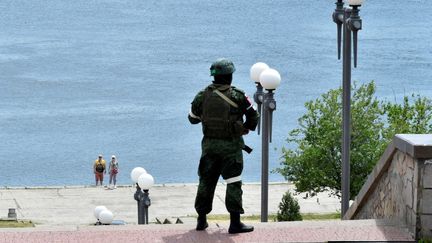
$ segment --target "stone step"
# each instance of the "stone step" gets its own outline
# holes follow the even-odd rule
[[[0,229],[0,242],[95,242],[102,242],[106,241],[115,242],[234,242],[315,242],[338,241],[385,241],[414,242],[412,237],[407,230],[383,221],[371,220],[354,220],[348,221],[333,220],[329,221],[308,221],[284,222],[254,223],[255,230],[250,233],[232,235],[227,233],[228,223],[211,223],[206,231],[196,231],[191,224],[162,224],[114,226],[94,226],[56,227],[50,226],[22,229]]]

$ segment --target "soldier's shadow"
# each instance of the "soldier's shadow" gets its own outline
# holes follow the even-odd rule
[[[164,243],[170,243],[193,242],[201,243],[212,242],[230,243],[230,242],[234,243],[236,241],[234,241],[229,237],[233,236],[227,233],[226,229],[207,230],[201,231],[197,231],[194,229],[185,233],[173,235],[162,237]]]

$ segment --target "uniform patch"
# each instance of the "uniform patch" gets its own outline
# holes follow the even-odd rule
[[[253,104],[253,103],[251,99],[250,100],[249,96],[245,95],[246,98],[250,106],[251,105]]]
[[[247,110],[250,110],[248,109],[253,108],[255,111],[256,109],[253,105],[253,103],[251,99],[246,95],[245,95],[247,102],[247,106],[248,104]]]

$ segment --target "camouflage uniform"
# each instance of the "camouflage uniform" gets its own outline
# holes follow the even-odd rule
[[[216,138],[203,136],[202,143],[202,152],[198,172],[200,179],[195,203],[195,207],[198,214],[208,214],[212,209],[212,204],[215,190],[220,174],[227,183],[227,188],[225,202],[227,210],[231,213],[236,213],[243,214],[244,212],[242,205],[242,188],[241,175],[243,168],[243,162],[242,149],[244,146],[244,141],[241,135],[230,137],[232,138]],[[237,108],[231,107],[231,113],[237,112],[241,118],[246,115],[246,120],[242,125],[246,134],[248,130],[255,130],[258,122],[259,116],[244,92],[232,86],[224,84],[214,84],[209,85],[205,90],[199,92],[193,100],[191,110],[188,117],[190,122],[194,124],[200,123],[203,112],[203,101],[205,98],[205,91],[208,89],[216,89],[221,90],[229,88],[230,99],[239,106]]]

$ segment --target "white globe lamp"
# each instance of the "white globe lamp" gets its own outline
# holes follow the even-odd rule
[[[348,2],[350,6],[361,6],[363,4],[363,0],[349,0]]]
[[[138,184],[141,189],[145,190],[149,190],[154,184],[154,179],[150,174],[144,173],[145,174],[141,174],[138,179]]]
[[[250,69],[250,77],[255,83],[259,83],[260,81],[259,79],[260,75],[264,70],[269,69],[269,67],[266,63],[260,62],[256,62]]]
[[[139,182],[138,181],[139,176],[143,175],[141,174],[145,174],[147,173],[145,169],[141,167],[135,167],[131,172],[130,176],[131,176],[132,181],[135,183]]]
[[[107,210],[102,210],[104,211],[100,212],[99,217],[99,221],[103,224],[111,224],[113,220],[113,213],[111,211]]]
[[[265,70],[260,74],[260,78],[259,79],[262,86],[267,90],[275,90],[279,85],[281,81],[281,77],[278,71],[270,68]]]
[[[95,218],[99,220],[99,216],[102,211],[107,210],[107,208],[105,206],[101,205],[100,206],[96,206],[94,210],[94,214]]]

